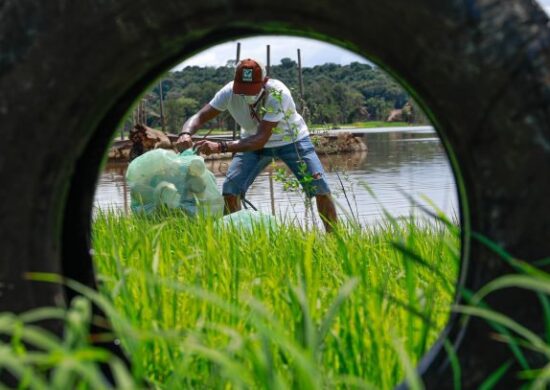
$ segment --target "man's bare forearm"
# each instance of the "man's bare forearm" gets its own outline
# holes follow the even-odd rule
[[[227,152],[246,152],[255,151],[263,148],[270,138],[277,123],[271,122],[262,121],[259,126],[257,133],[245,138],[238,141],[229,142],[227,145]]]
[[[194,134],[207,122],[212,119],[216,117],[220,112],[208,104],[207,104],[198,112],[189,118],[184,124],[182,128],[181,133],[187,132],[193,134]]]
[[[249,137],[236,141],[228,142],[227,147],[228,145],[227,151],[232,153],[237,152],[246,152],[255,151],[263,148],[270,137],[263,134],[256,134]]]
[[[195,134],[198,130],[202,124],[199,113],[196,113],[187,120],[184,124],[182,128],[181,133],[183,133],[187,132],[191,134]]]

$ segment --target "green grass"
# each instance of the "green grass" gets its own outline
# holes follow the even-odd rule
[[[389,127],[399,127],[414,126],[418,126],[421,124],[412,124],[405,122],[396,122],[374,121],[369,121],[365,122],[358,122],[343,124],[311,124],[307,126],[312,130],[320,130],[338,128],[366,128]],[[231,134],[233,130],[225,129],[217,129],[219,128],[211,130],[205,129],[200,129],[197,133],[197,135],[204,135],[209,132],[210,135],[222,135]]]
[[[412,221],[397,221],[389,216],[386,225],[365,231],[347,227],[329,236],[292,227],[246,231],[232,227],[219,228],[211,221],[196,222],[177,215],[155,218],[129,217],[99,212],[94,224],[95,255],[103,294],[54,274],[28,273],[26,278],[39,282],[63,283],[81,295],[72,300],[70,307],[40,307],[21,314],[0,313],[0,369],[15,376],[18,389],[94,389],[265,388],[274,389],[297,388],[390,388],[404,377],[410,389],[424,388],[414,366],[446,321],[456,273],[458,254],[457,228],[443,219],[447,228],[420,226]],[[550,264],[550,257],[530,264],[519,260],[485,237],[474,232],[473,238],[497,254],[517,272],[496,278],[476,292],[463,291],[468,305],[452,306],[455,312],[463,315],[462,322],[470,316],[482,317],[494,330],[495,337],[507,343],[511,351],[507,362],[483,379],[482,389],[498,388],[515,360],[520,364],[513,374],[525,380],[525,388],[544,389],[550,385],[550,365],[531,367],[529,358],[540,354],[536,361],[550,362],[549,334],[537,334],[493,309],[483,300],[496,291],[510,287],[531,290],[539,297],[546,329],[550,329],[550,275],[541,268]],[[91,322],[104,327],[105,321],[91,315],[91,301],[103,309],[117,331],[93,335],[96,341],[119,337],[133,364],[130,372],[118,357],[92,344],[89,328]],[[452,344],[447,340],[444,345],[451,359],[455,388],[461,388],[461,368]],[[63,334],[54,334],[41,326],[52,320],[65,324]],[[99,364],[110,367],[113,377],[109,382]]]
[[[418,126],[421,124],[412,124],[405,122],[396,122],[374,121],[368,121],[366,122],[357,122],[345,124],[315,124],[309,125],[309,128],[313,130],[335,129],[344,128],[366,128],[389,127],[399,127],[414,126]]]
[[[232,130],[219,128],[214,128],[216,129],[199,129],[196,134],[198,136],[203,136],[207,134],[212,135],[230,135],[232,134]]]
[[[438,336],[448,318],[458,267],[458,238],[441,226],[421,225],[412,221],[392,221],[373,229],[342,228],[330,235],[286,225],[275,229],[256,226],[251,232],[232,226],[220,227],[210,220],[195,221],[181,216],[155,218],[99,213],[94,221],[93,244],[97,271],[101,281],[101,290],[113,303],[119,315],[113,321],[133,362],[135,374],[162,388],[289,388],[312,389],[357,386],[390,389],[405,378],[404,367],[416,364]],[[129,334],[123,329],[135,329]]]
[[[356,122],[351,124],[352,127],[360,128],[364,128],[387,127],[399,127],[414,126],[418,126],[421,124],[413,124],[406,122],[396,122],[374,121],[369,121],[367,122]]]

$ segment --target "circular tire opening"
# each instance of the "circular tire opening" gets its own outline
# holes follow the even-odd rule
[[[182,70],[165,74],[144,94],[118,130],[108,156],[119,161],[105,167],[97,192],[93,234],[96,265],[103,284],[102,291],[114,300],[119,311],[137,327],[153,332],[149,325],[182,334],[179,342],[150,341],[173,351],[161,354],[172,358],[129,352],[139,366],[164,367],[156,374],[152,368],[148,374],[164,384],[166,369],[180,380],[178,387],[191,377],[209,388],[223,382],[236,384],[223,365],[198,351],[196,345],[225,354],[231,343],[231,360],[242,363],[240,376],[252,380],[259,368],[245,347],[261,334],[271,349],[275,375],[288,383],[300,375],[284,373],[283,366],[296,367],[289,357],[283,363],[279,356],[288,356],[288,343],[309,350],[299,322],[312,323],[311,338],[319,338],[317,331],[333,309],[329,330],[324,336],[318,362],[312,365],[327,387],[355,382],[389,389],[404,380],[401,358],[409,358],[413,365],[429,350],[446,324],[453,299],[459,260],[459,228],[450,221],[457,215],[456,189],[447,157],[434,129],[415,103],[386,73],[364,60],[340,66],[330,63],[330,54],[352,56],[334,46],[303,39],[295,49],[290,47],[299,38],[266,36],[242,40],[241,58],[253,57],[264,61],[269,43],[269,76],[289,87],[302,115],[309,115],[310,133],[337,205],[341,232],[326,236],[314,203],[305,211],[303,191],[288,184],[295,177],[282,171],[284,163],[269,164],[246,193],[249,204],[260,209],[261,221],[250,238],[244,210],[222,220],[197,222],[178,215],[175,220],[159,211],[163,207],[151,195],[160,180],[173,182],[178,191],[179,207],[188,213],[194,213],[186,201],[185,174],[180,178],[160,173],[164,168],[150,169],[174,153],[156,149],[135,159],[128,168],[128,181],[123,181],[131,146],[120,135],[138,121],[150,127],[144,147],[152,149],[161,129],[159,84],[164,85],[163,109],[166,116],[166,130],[174,142],[183,122],[211,100],[234,75],[234,67],[222,62],[219,67],[201,68],[183,66],[228,45],[217,46],[177,66]],[[285,341],[264,334],[254,321],[244,321],[240,316],[230,316],[213,301],[196,297],[206,294],[238,307],[260,322],[263,316],[249,303],[251,298],[273,316],[273,333],[277,333],[278,323],[285,323]],[[196,134],[196,141],[206,134],[216,139],[230,138],[235,125],[224,111]],[[219,169],[230,164],[232,157],[208,156],[205,165],[216,174],[218,190],[229,175]],[[300,98],[298,62],[285,56],[295,54],[301,47],[304,93]],[[223,327],[243,339],[239,348],[215,332]],[[200,360],[219,367],[219,374],[203,375]],[[310,306],[306,314],[295,300],[297,292],[303,294]],[[175,373],[174,361],[188,360],[188,367]],[[310,60],[318,50],[327,56],[313,66]],[[443,208],[450,230],[434,215]],[[208,320],[195,301],[209,308]],[[403,357],[394,351],[398,345],[403,347]],[[311,264],[307,268],[303,259],[311,257]],[[197,334],[191,341],[184,333]],[[190,286],[203,290],[189,293]],[[231,218],[231,226],[221,221]],[[336,96],[349,101],[338,102]]]

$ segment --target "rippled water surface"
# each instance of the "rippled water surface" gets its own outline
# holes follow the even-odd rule
[[[409,196],[431,209],[438,208],[453,219],[458,220],[458,203],[455,183],[448,160],[438,137],[433,131],[422,129],[393,131],[385,130],[368,130],[363,139],[369,148],[367,152],[320,156],[324,164],[330,185],[338,204],[339,212],[342,218],[358,218],[362,224],[372,224],[383,217],[383,207],[394,216],[407,216],[413,213],[420,216],[425,214],[407,197]],[[281,183],[270,179],[269,170],[265,170],[256,180],[247,194],[247,199],[261,211],[287,217],[300,223],[319,224],[318,216],[305,212],[304,201],[300,193],[283,191]],[[129,190],[123,178],[128,164],[107,164],[100,177],[95,197],[95,206],[102,209],[113,208],[128,210],[129,200]],[[207,165],[216,175],[220,190],[229,160],[207,161]]]

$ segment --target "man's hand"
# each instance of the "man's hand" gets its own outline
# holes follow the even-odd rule
[[[221,152],[221,146],[218,142],[214,142],[206,140],[201,140],[197,142],[196,142],[194,146],[194,149],[200,153],[204,154],[204,155],[208,156],[212,154],[219,153]]]
[[[206,104],[199,112],[193,115],[186,120],[182,128],[182,133],[190,133],[194,134],[200,129],[202,125],[218,115],[222,111],[219,111],[208,104]],[[176,149],[180,152],[188,149],[193,146],[193,142],[190,134],[181,134],[180,132],[181,136],[177,140],[175,144]]]
[[[190,148],[193,146],[193,141],[191,135],[187,134],[182,134],[176,141],[175,146],[178,151],[181,152]]]

